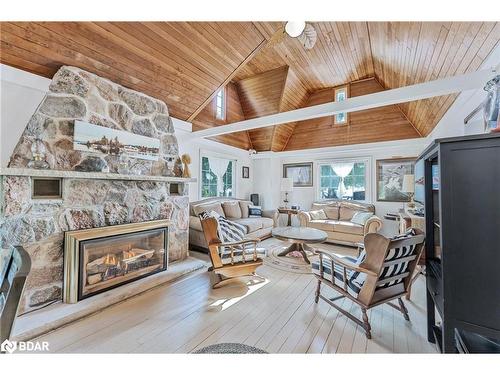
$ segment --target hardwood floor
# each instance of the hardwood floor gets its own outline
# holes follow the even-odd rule
[[[373,339],[367,340],[362,330],[352,322],[322,301],[315,305],[313,296],[316,283],[312,275],[287,272],[265,265],[258,269],[258,274],[266,280],[238,282],[216,290],[210,289],[208,272],[200,272],[171,284],[159,287],[48,334],[37,339],[49,341],[51,352],[102,353],[188,353],[214,343],[233,342],[255,346],[271,353],[416,353],[435,352],[434,346],[427,342],[425,328],[425,291],[424,278],[419,276],[412,292],[412,301],[406,302],[412,322],[406,322],[401,314],[389,306],[380,306],[369,311]],[[343,308],[356,315],[360,313],[350,300],[344,300]]]

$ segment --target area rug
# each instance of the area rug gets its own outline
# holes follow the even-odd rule
[[[266,241],[261,244],[267,247],[268,256],[264,260],[264,264],[270,267],[289,272],[303,274],[308,274],[312,273],[310,264],[307,264],[300,253],[296,252],[290,253],[285,256],[277,256],[290,245],[288,243],[274,239],[271,239],[269,245]],[[355,248],[351,247],[323,243],[314,245],[315,248],[320,249],[327,250],[340,255],[344,255],[357,256],[357,251]],[[311,263],[318,260],[319,256],[314,254],[308,253],[308,258]]]
[[[266,354],[269,353],[261,349],[243,344],[237,343],[220,343],[205,347],[194,352],[196,354]]]
[[[264,258],[264,264],[271,267],[284,271],[295,273],[306,274],[312,273],[310,264],[307,264],[300,253],[290,253],[285,256],[278,256],[279,252],[280,253],[290,245],[284,242],[279,241],[279,242],[271,245],[268,249],[268,256]],[[308,254],[308,259],[312,262],[320,258],[316,255]]]

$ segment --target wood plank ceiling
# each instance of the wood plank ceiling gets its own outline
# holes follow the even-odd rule
[[[50,22],[7,23],[2,22],[0,26],[1,51],[0,62],[50,78],[61,65],[74,65],[165,101],[174,117],[192,121],[194,130],[225,124],[267,114],[291,110],[316,103],[322,90],[349,83],[352,95],[399,87],[477,70],[500,41],[500,23],[426,22],[314,22],[319,37],[313,50],[305,50],[296,39],[286,37],[277,44],[271,38],[284,23],[278,22]],[[331,122],[331,118],[311,120],[221,136],[215,139],[240,148],[277,151],[408,138],[428,135],[455,99],[455,94],[352,114],[348,125],[338,129]],[[227,94],[227,115],[225,121],[215,120],[214,94],[225,85]],[[306,136],[316,129],[323,129],[313,137]],[[321,95],[331,96],[331,89]]]

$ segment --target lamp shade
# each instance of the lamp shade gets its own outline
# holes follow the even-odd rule
[[[284,192],[291,192],[293,189],[293,179],[291,178],[282,178],[281,181],[281,191]]]
[[[404,175],[403,180],[402,187],[402,191],[408,193],[414,193],[414,189],[415,185],[414,175],[410,174],[411,175]]]

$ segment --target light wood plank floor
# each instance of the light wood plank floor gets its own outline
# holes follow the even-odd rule
[[[315,278],[311,275],[287,272],[264,265],[258,269],[258,274],[264,277],[266,281],[254,280],[240,281],[216,290],[210,289],[208,272],[200,272],[169,285],[159,287],[48,334],[38,338],[50,342],[51,352],[136,353],[188,353],[214,343],[231,342],[242,343],[258,347],[272,353],[420,353],[435,352],[435,347],[426,341],[425,312],[425,292],[424,277],[419,277],[414,285],[412,301],[406,302],[412,322],[406,322],[400,313],[387,305],[377,307],[369,311],[373,339],[367,340],[362,330],[351,321],[321,300],[318,304],[314,303]],[[361,314],[359,310],[350,300],[344,300],[343,308],[357,315]],[[325,287],[323,292],[334,294]]]

